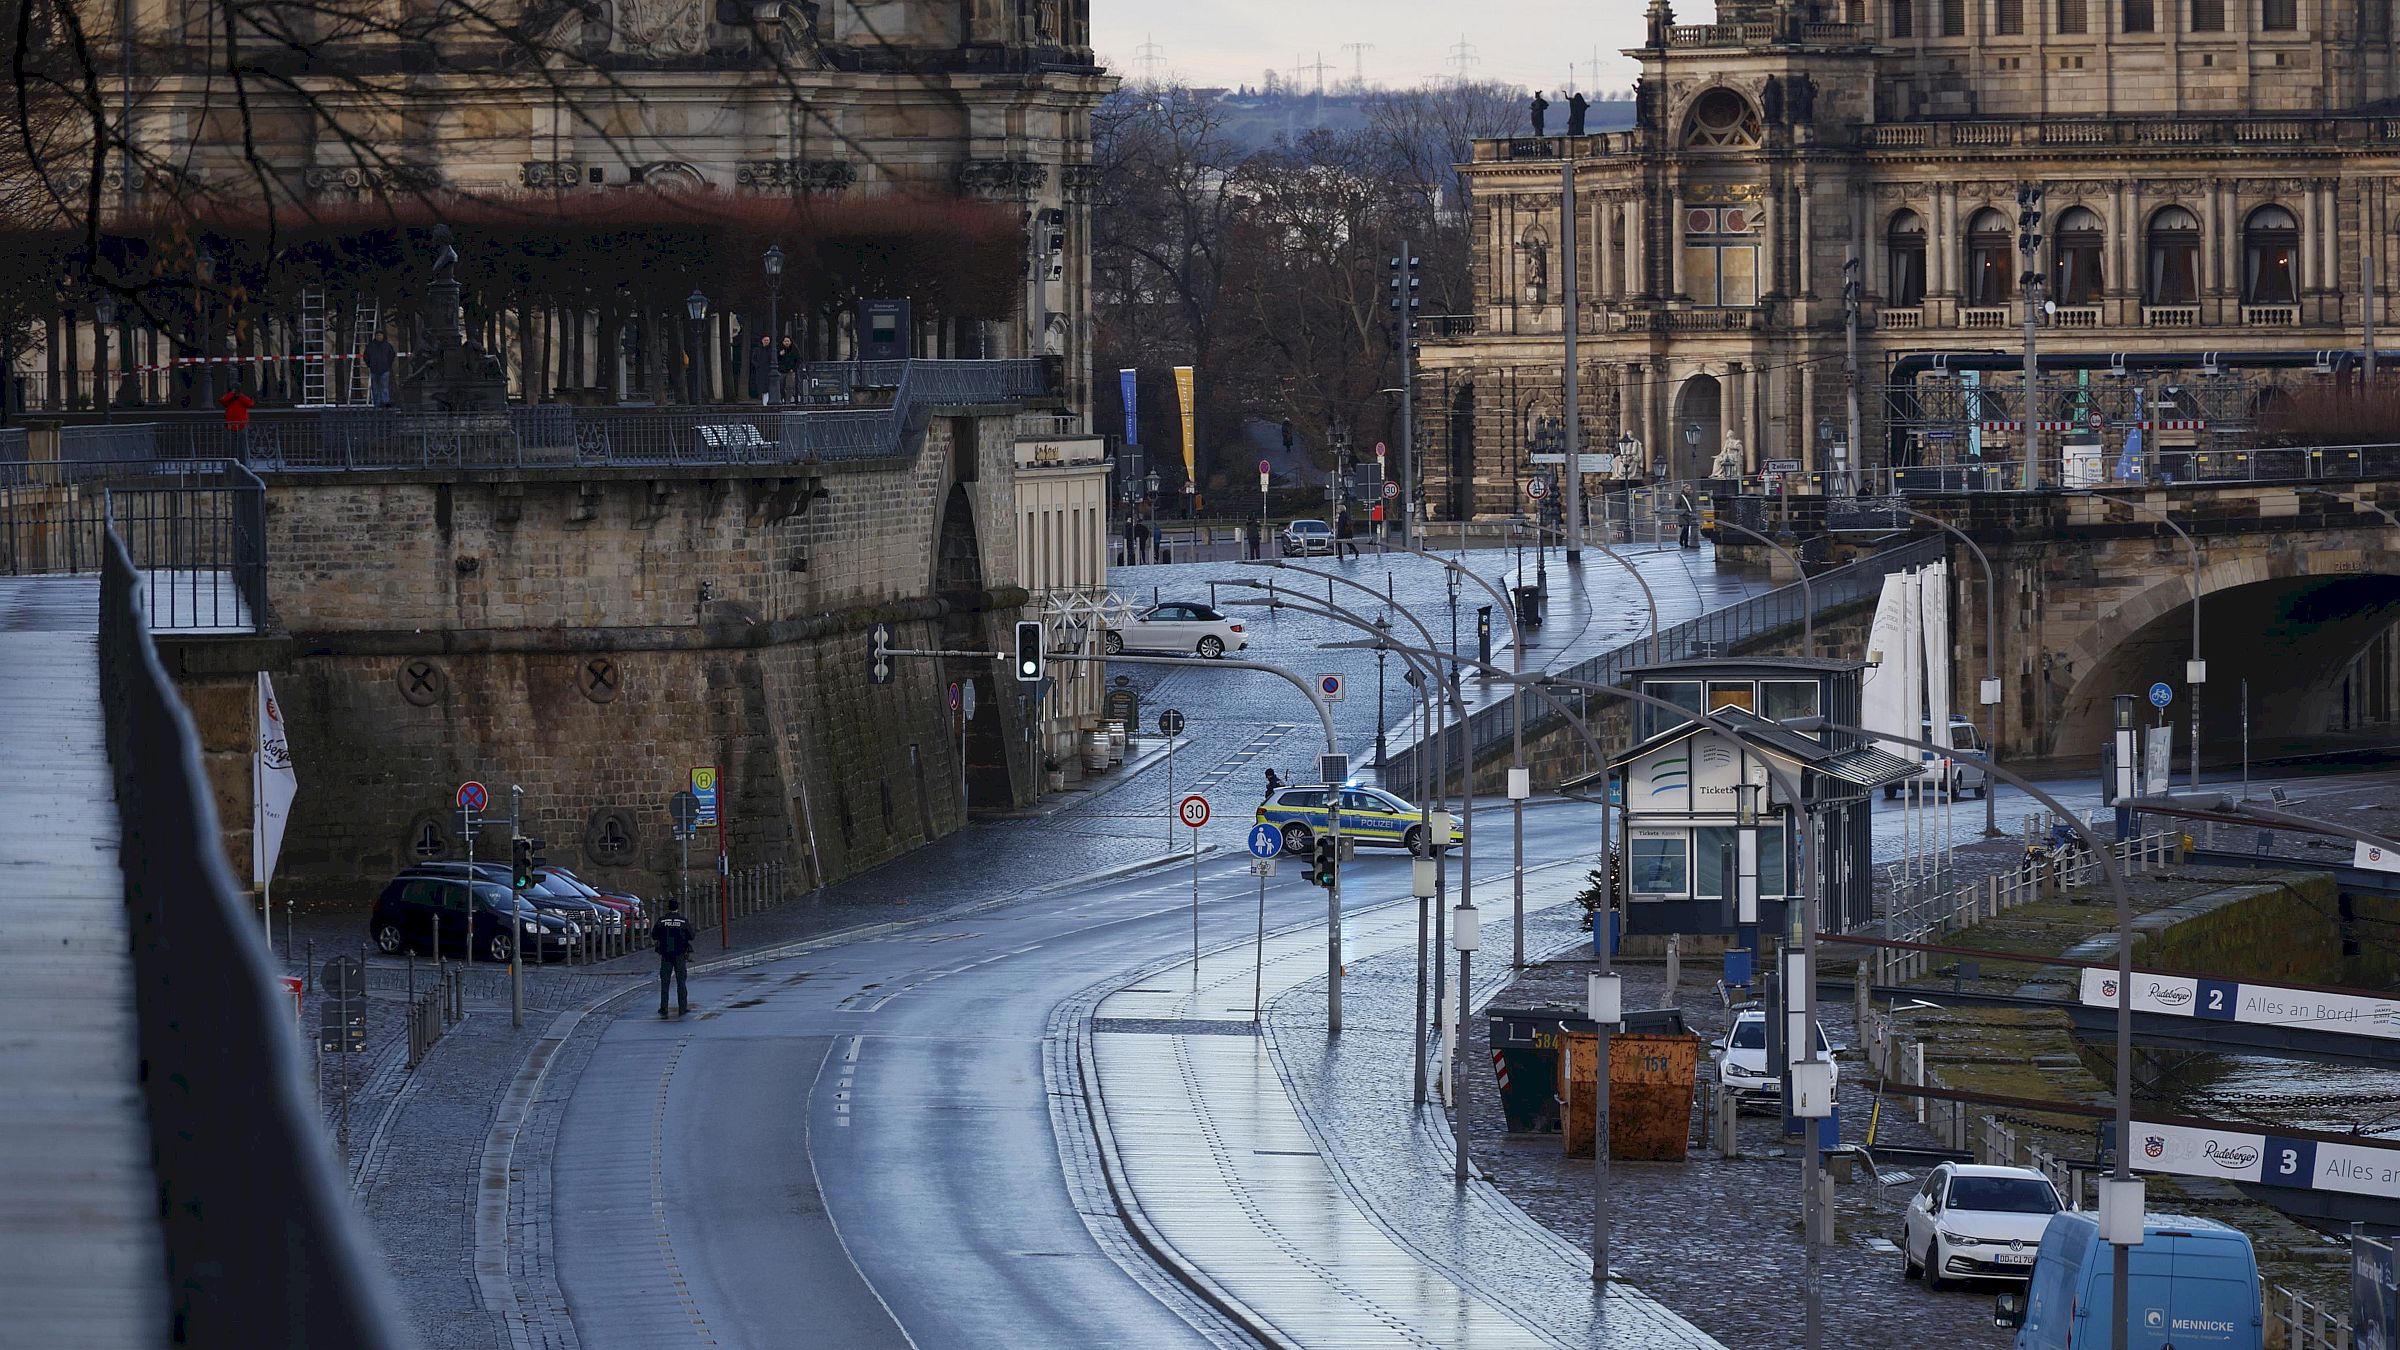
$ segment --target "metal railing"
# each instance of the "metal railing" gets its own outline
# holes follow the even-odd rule
[[[264,484],[242,464],[228,461],[111,461],[0,461],[0,575],[95,574],[104,566],[111,527],[138,569],[146,615],[157,632],[256,632],[267,626]]]
[[[365,407],[259,410],[238,430],[213,414],[146,416],[142,421],[62,425],[60,458],[96,462],[228,459],[271,472],[382,469],[787,464],[906,455],[912,452],[935,409],[985,406],[1046,397],[1056,392],[1046,363],[1040,360],[912,361],[814,363],[799,370],[800,397],[770,406],[753,403],[652,408],[520,405],[480,412],[427,412]]]
[[[1894,895],[1882,923],[1883,936],[1900,942],[1939,943],[1947,936],[1992,919],[2016,907],[2056,897],[2065,890],[2097,883],[2101,864],[2088,853],[2078,851],[2056,859],[2030,858],[2016,868],[1933,894],[1908,891]],[[2181,836],[2177,831],[2155,831],[2110,845],[2110,852],[2127,871],[2163,870],[2178,854]],[[1871,970],[1876,985],[1892,985],[1924,978],[1932,968],[1935,955],[1924,951],[1877,947],[1860,967]]]
[[[2274,1350],[2352,1350],[2354,1343],[2348,1309],[2329,1308],[2285,1286],[2270,1286],[2266,1303],[2267,1331],[2265,1343]]]
[[[703,937],[718,931],[721,926],[765,912],[789,898],[786,891],[791,871],[784,863],[772,862],[733,870],[722,888],[716,878],[681,879],[667,895],[681,902],[683,912]],[[657,901],[658,913],[664,913],[665,896]]]
[[[1817,615],[1880,596],[1884,576],[1931,563],[1944,556],[1946,541],[1938,536],[1890,546],[1860,560],[1813,575],[1805,588],[1798,583],[1782,586],[1660,630],[1655,661],[1673,662],[1711,654],[1727,654],[1756,637],[1782,629],[1799,630],[1812,592]],[[1553,673],[1564,680],[1618,686],[1632,668],[1653,664],[1653,642],[1646,636]],[[1473,710],[1467,716],[1471,763],[1481,765],[1495,748],[1511,741],[1510,702],[1502,699]],[[1391,752],[1381,781],[1392,783],[1415,782],[1416,757],[1426,747],[1421,726],[1413,743]]]
[[[129,913],[136,1022],[167,1266],[162,1272],[180,1344],[213,1346],[334,1345],[380,1348],[408,1344],[407,1327],[331,1159],[308,1092],[291,1010],[230,869],[197,734],[153,648],[139,571],[116,535],[103,534],[98,633],[99,684],[118,814],[119,856]]]

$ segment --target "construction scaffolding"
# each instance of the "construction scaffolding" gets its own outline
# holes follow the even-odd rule
[[[2039,422],[2044,461],[2037,478],[2044,482],[2073,481],[2080,463],[2114,464],[2129,453],[2173,452],[2230,453],[2253,448],[2260,408],[2277,395],[2330,372],[2233,369],[2197,355],[2189,369],[2128,369],[2123,365],[2045,373],[2036,383],[2033,415]],[[2015,370],[1951,370],[1938,361],[1932,370],[1868,385],[1862,402],[1881,423],[1864,429],[1871,445],[1879,438],[1892,468],[2007,465],[2025,486],[2019,454],[2026,411],[2024,380]]]

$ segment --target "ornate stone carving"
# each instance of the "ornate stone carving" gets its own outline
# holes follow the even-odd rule
[[[1098,166],[1089,164],[1070,164],[1061,167],[1061,186],[1067,200],[1079,202],[1090,201],[1098,186],[1101,176]]]
[[[1047,185],[1049,166],[1026,160],[1000,159],[975,159],[961,162],[956,171],[956,182],[963,192],[997,195],[1008,193],[1031,194]]]
[[[839,193],[856,181],[856,168],[845,160],[788,159],[783,160],[745,161],[737,170],[737,185],[750,192]]]
[[[709,185],[705,175],[691,165],[677,161],[662,161],[643,166],[634,172],[634,181],[664,191],[673,192],[706,190]]]
[[[362,196],[395,193],[413,193],[431,191],[443,185],[438,171],[419,166],[395,164],[314,166],[302,170],[302,181],[312,196],[322,196],[345,193]]]
[[[659,58],[679,58],[703,55],[708,49],[707,9],[703,0],[610,0],[610,47],[615,52]]]
[[[550,161],[528,161],[520,164],[521,180],[525,187],[537,189],[561,189],[580,185],[584,176],[582,167],[578,162],[566,160]]]

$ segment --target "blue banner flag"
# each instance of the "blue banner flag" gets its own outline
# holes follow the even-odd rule
[[[1137,422],[1137,370],[1129,368],[1119,370],[1125,426],[1125,442],[1129,445],[1140,444]]]

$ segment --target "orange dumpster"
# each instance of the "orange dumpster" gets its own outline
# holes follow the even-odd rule
[[[1617,1033],[1611,1037],[1610,1138],[1612,1160],[1678,1161],[1686,1157],[1700,1040],[1688,1034]],[[1559,1098],[1562,1105],[1563,1141],[1567,1156],[1591,1157],[1597,1101],[1596,1082],[1597,1038],[1593,1031],[1562,1030],[1557,1038],[1560,1051]]]

